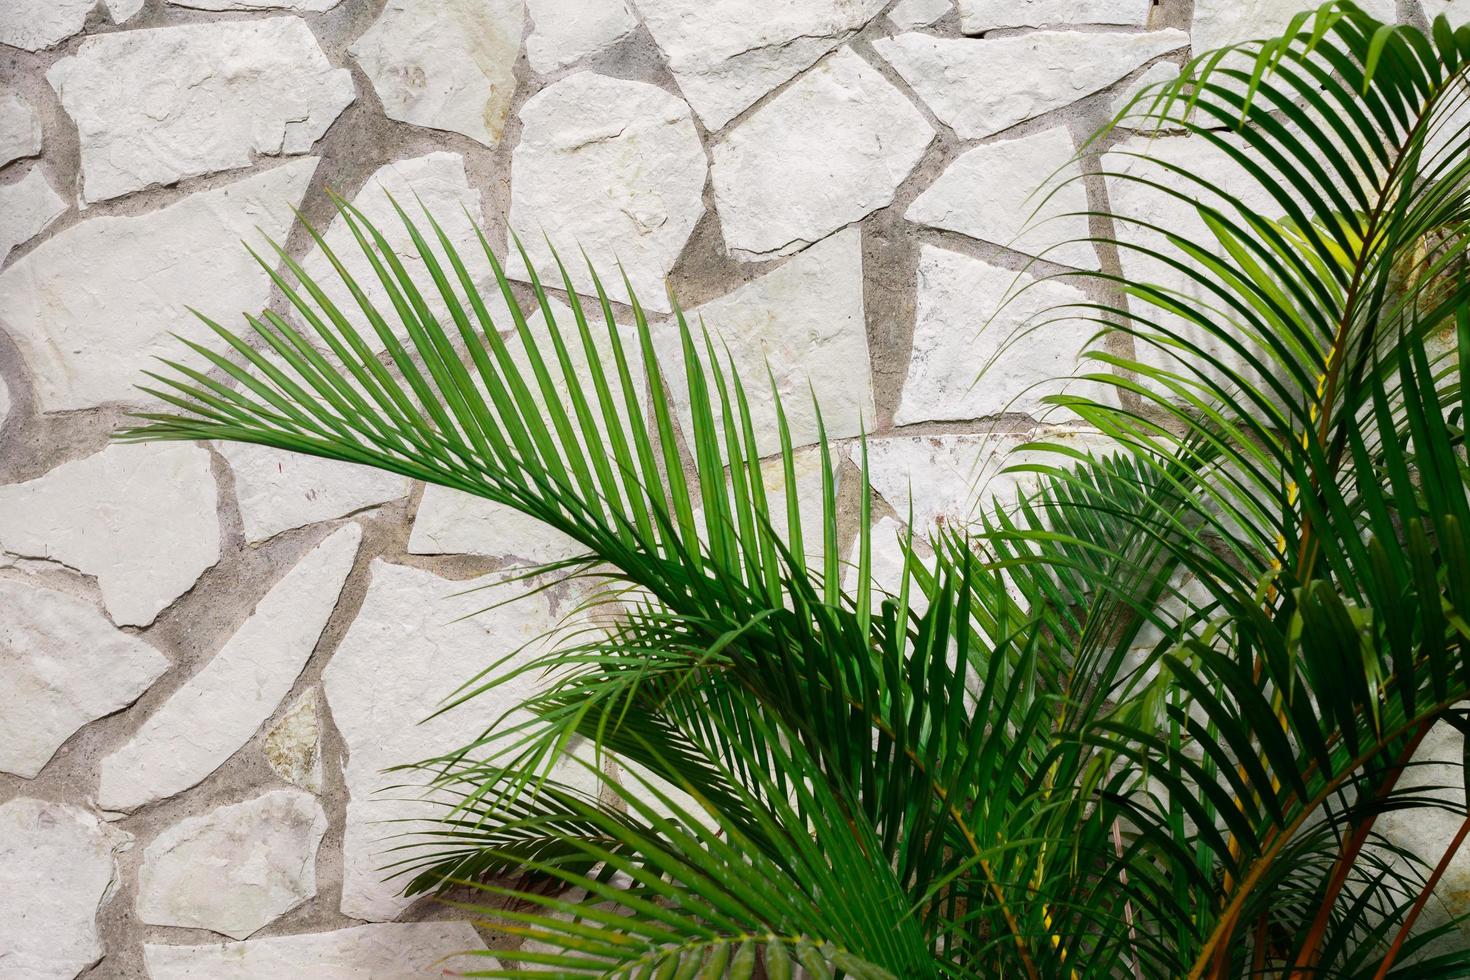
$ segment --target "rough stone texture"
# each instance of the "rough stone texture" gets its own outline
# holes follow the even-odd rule
[[[746,0],[640,0],[637,6],[686,98],[709,130],[717,130],[770,91],[807,68],[882,10],[885,0],[795,0],[769,5],[754,17]]]
[[[527,101],[519,113],[524,131],[512,157],[510,229],[520,234],[537,273],[549,282],[561,281],[545,238],[570,261],[583,249],[598,269],[615,269],[621,263],[638,298],[647,310],[668,311],[670,306],[663,282],[704,211],[702,198],[707,168],[705,154],[687,106],[669,93],[651,85],[583,71],[551,85]],[[567,262],[575,288],[590,295],[593,285],[582,261]],[[529,278],[518,257],[509,266],[512,276]],[[609,291],[622,299],[621,287]]]
[[[1114,83],[1155,57],[1181,49],[1189,43],[1189,35],[1171,29],[1142,33],[1039,31],[995,38],[955,39],[912,33],[874,42],[874,47],[895,68],[939,118],[962,139],[978,139],[1004,131],[1014,125],[1077,101]]]
[[[1283,33],[1294,16],[1302,11],[1315,9],[1321,5],[1311,0],[1195,0],[1191,34],[1195,52],[1199,53],[1251,40],[1275,37]],[[1359,0],[1359,6],[1372,16],[1387,22],[1397,21],[1397,6],[1394,0]]]
[[[1445,16],[1449,18],[1453,26],[1458,27],[1470,17],[1470,0],[1422,0],[1423,9],[1426,16],[1431,19],[1441,16]],[[1372,3],[1364,5],[1372,10]]]
[[[334,9],[344,0],[167,0],[173,5],[208,11],[249,11],[279,9],[305,13],[319,13]]]
[[[888,11],[887,19],[901,30],[913,29],[930,25],[950,12],[953,8],[953,0],[901,0]]]
[[[17,980],[69,980],[100,960],[104,953],[96,922],[98,908],[110,896],[116,885],[116,852],[130,843],[130,836],[104,824],[88,811],[64,804],[22,797],[0,804],[0,969],[5,977]]]
[[[726,244],[737,257],[758,257],[792,253],[892,202],[896,188],[914,168],[935,135],[921,113],[875,69],[847,48],[835,53],[733,128],[713,149],[713,181],[716,203]]]
[[[310,552],[262,598],[251,616],[208,663],[153,714],[122,748],[102,760],[98,804],[109,811],[128,811],[188,789],[210,774],[252,736],[290,689],[316,645],[354,561],[361,537],[360,527],[350,523]]]
[[[194,946],[145,945],[144,953],[151,980],[257,980],[293,976],[309,976],[316,980],[423,980],[444,975],[442,960],[467,951],[486,949],[472,925],[464,922],[416,922],[357,926],[336,931],[257,939],[240,943]],[[483,957],[461,962],[460,969],[497,969],[495,958]]]
[[[96,202],[157,184],[249,165],[255,155],[299,154],[308,151],[355,96],[350,73],[332,68],[306,24],[296,17],[198,24],[97,35],[85,40],[75,56],[57,62],[46,75],[80,132],[84,199]]]
[[[544,75],[569,66],[616,43],[635,29],[639,23],[625,0],[527,0],[527,6],[534,28],[526,40],[527,57],[533,69]]]
[[[968,35],[1001,28],[1042,27],[1095,24],[1141,28],[1147,26],[1152,5],[1150,0],[958,0],[961,30]]]
[[[137,446],[114,445],[90,457],[62,464],[36,480],[0,487],[0,550],[24,557],[48,559],[96,577],[109,616],[120,625],[146,625],[220,558],[220,536],[216,508],[216,491],[206,451],[190,445],[160,443]]]
[[[431,4],[413,0],[389,0],[378,19],[350,50],[369,77],[388,117],[424,127],[460,133],[490,147],[500,141],[516,86],[514,65],[520,46],[524,17],[524,0],[444,0]]]
[[[84,25],[87,16],[97,4],[97,0],[7,0],[0,8],[0,43],[32,51],[36,51],[52,46],[78,33]]]
[[[144,851],[136,907],[140,920],[148,924],[205,929],[241,940],[311,898],[317,890],[315,866],[317,848],[327,828],[327,817],[313,795],[295,790],[277,790],[244,802],[223,806],[205,815],[185,819],[163,830]]]
[[[51,186],[42,168],[32,168],[20,181],[0,186],[0,262],[4,261],[13,249],[40,234],[67,210],[68,204]]]
[[[1069,315],[1068,306],[1087,302],[1087,295],[1063,278],[1039,279],[943,249],[923,246],[919,263],[918,309],[911,361],[894,424],[968,419],[1015,413],[1052,422],[1073,420],[1073,413],[1044,404],[1043,398],[1063,392],[1103,398],[1109,390],[1090,382],[1062,383],[1059,379],[1100,369],[1077,358],[1099,326],[1084,318]]]
[[[43,144],[43,131],[39,119],[30,104],[13,93],[0,94],[0,167],[14,160],[37,155],[41,152]]]
[[[0,668],[0,689],[5,691],[6,709],[0,713],[0,770],[29,778],[35,777],[63,743],[84,725],[133,703],[167,668],[170,662],[148,643],[115,629],[90,602],[25,581],[0,579]]]
[[[1072,141],[1065,128],[1057,127],[1029,136],[983,144],[962,154],[917,198],[905,213],[906,219],[931,227],[946,229],[1075,268],[1094,270],[1100,267],[1096,250],[1089,241],[1088,200]],[[999,197],[990,191],[996,187],[1012,188],[1014,193]]]
[[[292,222],[291,206],[302,198],[317,161],[305,158],[186,198],[145,214],[90,217],[55,234],[0,273],[0,324],[9,330],[31,372],[36,400],[41,411],[60,411],[144,398],[134,387],[156,364],[155,357],[167,356],[198,367],[204,359],[181,350],[171,331],[200,340],[213,335],[186,309],[189,303],[219,317],[234,317],[242,310],[258,311],[270,301],[270,278],[240,246],[241,239],[259,242],[259,234],[283,239]]]
[[[246,541],[261,542],[283,531],[341,517],[406,495],[409,487],[405,478],[371,468],[297,454],[251,444],[223,443],[217,447],[232,469]]]
[[[266,736],[263,750],[268,764],[275,773],[292,784],[318,794],[322,792],[321,732],[322,726],[319,708],[320,697],[317,689],[313,688],[298,698]]]

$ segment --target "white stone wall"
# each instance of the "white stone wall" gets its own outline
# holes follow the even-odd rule
[[[185,303],[228,322],[280,299],[238,240],[270,234],[315,273],[329,266],[291,212],[299,205],[333,246],[350,244],[323,191],[340,191],[372,217],[392,220],[383,191],[422,197],[457,244],[475,248],[466,209],[498,247],[518,228],[537,272],[551,271],[541,230],[567,251],[581,245],[604,270],[620,259],[649,310],[668,312],[664,283],[720,333],[748,378],[769,358],[800,445],[817,440],[806,386],[822,398],[829,434],[844,441],[868,427],[883,528],[912,511],[921,529],[965,517],[996,451],[1066,417],[1043,417],[1041,400],[1091,331],[1062,327],[999,353],[1010,327],[1034,310],[1084,295],[1052,283],[981,331],[1021,269],[1118,268],[1115,252],[1059,243],[1090,231],[1084,218],[1027,229],[1031,192],[1140,80],[1166,77],[1192,49],[1278,28],[1299,0],[306,0],[0,0],[0,978],[179,977],[428,976],[439,955],[496,938],[381,882],[383,820],[425,812],[422,805],[375,797],[383,768],[457,745],[514,700],[515,691],[418,725],[463,679],[556,621],[573,597],[554,591],[462,623],[457,617],[487,602],[459,594],[498,570],[565,555],[566,542],[497,507],[383,475],[243,446],[111,446],[106,437],[143,398],[134,388],[156,355],[178,356],[170,331],[203,337]],[[1053,198],[1058,213],[1106,206],[1108,189],[1094,176]],[[1378,14],[1420,18],[1419,1],[1375,0]],[[820,465],[809,451],[800,478],[816,484]]]

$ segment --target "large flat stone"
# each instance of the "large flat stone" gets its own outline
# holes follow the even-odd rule
[[[638,8],[684,94],[709,130],[718,130],[761,97],[805,70],[879,13],[885,5],[884,0],[794,0],[766,6],[754,17],[746,0],[638,0]]]
[[[701,320],[709,330],[721,359],[726,347],[746,389],[758,451],[763,456],[779,451],[780,441],[769,369],[785,410],[793,447],[819,441],[816,405],[820,405],[828,439],[852,437],[876,424],[863,301],[863,266],[860,231],[855,228],[840,232],[796,255],[778,268],[720,298],[688,312],[685,316],[696,334]],[[658,343],[664,373],[673,380],[669,389],[686,436],[692,434],[684,361],[675,323],[660,326]],[[722,417],[717,394],[713,394],[717,425]]]
[[[263,938],[244,942],[191,946],[144,944],[144,957],[151,980],[271,980],[295,976],[309,976],[315,980],[427,980],[444,976],[444,958],[487,948],[469,922],[422,922],[367,925],[327,932]],[[458,962],[458,969],[497,969],[497,960],[484,956]]]
[[[1284,33],[1292,18],[1301,11],[1314,10],[1321,5],[1314,0],[1195,0],[1192,28],[1193,46],[1196,55],[1222,47],[1252,40],[1276,38]],[[1396,0],[1360,0],[1358,5],[1369,14],[1383,21],[1392,23],[1397,20]]]
[[[110,827],[85,810],[63,804],[22,797],[0,804],[0,967],[6,977],[18,980],[70,980],[103,958],[104,950],[95,919],[100,905],[109,898],[117,883],[115,853],[130,842],[130,836]]]
[[[1158,56],[1181,49],[1189,44],[1189,34],[1170,29],[1140,33],[1043,31],[994,38],[956,39],[913,33],[874,41],[874,48],[887,59],[930,109],[962,139],[977,139],[999,133],[1019,123],[1071,104],[1112,84]]]
[[[293,16],[203,23],[102,34],[86,38],[75,55],[57,62],[46,75],[79,130],[84,200],[97,202],[153,185],[251,165],[259,155],[305,154],[355,96],[349,71],[333,68],[303,21]]]
[[[43,134],[39,119],[29,103],[12,93],[0,94],[0,167],[17,159],[38,155],[42,150]]]
[[[909,30],[930,25],[949,13],[954,7],[953,0],[901,0],[888,11],[887,19],[901,30]]]
[[[213,658],[149,717],[127,743],[102,760],[98,804],[108,811],[129,811],[188,789],[204,779],[254,735],[287,694],[309,658],[334,608],[356,555],[361,536],[361,527],[352,523],[329,536],[273,586],[246,621]]]
[[[1101,399],[1109,393],[1099,384],[1071,379],[1077,374],[1106,369],[1080,360],[1079,355],[1099,328],[1087,312],[1069,308],[1089,301],[1085,293],[1064,279],[1039,279],[943,249],[923,245],[920,254],[917,315],[910,365],[894,421],[897,426],[927,421],[954,421],[1016,413],[1052,422],[1073,420],[1075,414],[1044,403],[1043,398],[1064,392]]]
[[[263,541],[283,531],[344,516],[406,495],[410,486],[406,478],[368,467],[243,443],[220,443],[217,448],[227,459],[233,472],[245,538],[250,542]]]
[[[81,31],[88,15],[97,6],[98,0],[8,0],[0,6],[0,44],[36,51],[55,45]]]
[[[4,261],[13,249],[40,234],[68,209],[68,202],[53,189],[40,166],[31,169],[21,180],[0,186],[0,262]]]
[[[170,662],[149,644],[114,628],[91,603],[53,590],[17,580],[0,580],[0,606],[6,613],[0,620],[0,689],[5,690],[6,710],[0,713],[0,770],[31,778],[37,775],[64,741],[89,722],[130,705],[166,670]]]
[[[616,43],[636,28],[638,22],[625,0],[527,0],[527,7],[535,28],[526,40],[527,57],[532,67],[539,73],[546,74],[571,65]]]
[[[744,258],[790,254],[892,202],[895,191],[920,160],[933,138],[933,129],[909,100],[851,49],[844,48],[818,65],[730,130],[712,149],[715,198],[725,241],[733,255]]]
[[[412,554],[468,554],[503,559],[511,566],[546,564],[575,557],[586,550],[573,539],[508,506],[459,491],[435,485],[428,485],[421,500],[410,535],[407,551]]]
[[[143,370],[157,370],[156,356],[172,358],[197,367],[206,362],[181,346],[171,332],[202,341],[214,336],[185,308],[190,305],[223,318],[236,318],[242,310],[259,311],[270,302],[270,279],[239,243],[243,239],[257,241],[259,232],[283,241],[293,222],[292,208],[304,194],[316,164],[315,158],[291,162],[227,185],[195,193],[174,204],[140,215],[91,217],[56,234],[0,273],[0,318],[30,369],[38,409],[49,412],[88,408],[110,402],[138,402]]]
[[[1092,270],[1099,268],[1098,256],[1091,242],[1087,213],[1091,210],[1070,135],[1062,126],[1024,137],[982,144],[962,154],[911,204],[904,217],[929,227],[942,228],[1071,267]]]
[[[96,578],[109,616],[120,625],[146,626],[220,558],[220,536],[216,507],[216,491],[206,450],[177,442],[145,445],[114,445],[90,457],[63,464],[33,481],[0,487],[0,549],[21,556],[54,560]]]
[[[317,848],[327,828],[327,816],[313,795],[296,790],[275,790],[244,802],[223,806],[203,815],[185,819],[164,829],[144,851],[136,904],[139,921],[152,925],[206,929],[241,940],[313,897],[317,889],[315,866]]]
[[[1423,11],[1428,18],[1433,19],[1443,15],[1450,20],[1452,26],[1459,27],[1470,18],[1470,0],[1422,0]],[[1371,10],[1373,6],[1371,3],[1363,5]]]
[[[958,0],[961,30],[970,35],[996,29],[1009,28],[1085,25],[1094,24],[1142,28],[1146,26],[1152,6],[1151,0]]]
[[[581,294],[592,295],[592,281],[578,250],[585,250],[613,299],[627,299],[617,272],[620,263],[643,307],[661,312],[671,309],[664,282],[704,211],[702,196],[707,174],[706,157],[687,105],[666,91],[646,83],[581,71],[541,90],[520,109],[523,133],[512,159],[510,229],[521,236],[537,274],[556,286],[562,281],[545,238],[563,255],[574,285]],[[513,277],[530,278],[517,255],[507,265]]]
[[[374,23],[349,49],[371,81],[387,116],[413,125],[459,133],[490,147],[499,143],[516,86],[514,67],[520,47],[524,17],[524,0],[440,0],[431,4],[415,0],[390,0]]]

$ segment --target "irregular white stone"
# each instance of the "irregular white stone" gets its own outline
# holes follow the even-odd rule
[[[870,535],[870,581],[874,596],[873,603],[875,608],[883,595],[897,600],[901,593],[906,575],[906,556],[904,546],[907,541],[922,558],[933,555],[921,536],[911,537],[901,521],[885,516],[873,525]],[[855,539],[845,562],[843,588],[847,594],[855,596],[859,581],[860,543]],[[909,586],[909,609],[921,615],[927,610],[929,603],[917,581],[910,581]]]
[[[270,302],[271,280],[239,243],[262,233],[283,241],[293,222],[292,208],[304,194],[317,161],[313,158],[292,162],[215,189],[198,192],[159,210],[132,216],[105,216],[86,219],[56,234],[0,274],[0,315],[31,371],[38,410],[51,412],[93,407],[111,401],[137,401],[141,371],[156,369],[159,355],[198,367],[205,363],[171,336],[172,331],[200,341],[214,337],[186,308],[189,304],[220,317],[235,317],[243,310],[258,311]]]
[[[1079,359],[1079,355],[1100,327],[1084,311],[1068,308],[1088,301],[1086,294],[1063,278],[1041,278],[999,267],[961,254],[925,245],[920,252],[917,315],[910,365],[894,421],[897,426],[926,421],[975,419],[1015,412],[1055,423],[1076,418],[1071,411],[1045,404],[1043,398],[1064,393],[1104,399],[1110,392],[1100,384],[1073,379],[1076,374],[1107,369]]]
[[[218,808],[205,815],[185,819],[163,830],[144,852],[135,907],[140,921],[152,925],[206,929],[241,940],[316,895],[315,854],[328,825],[326,815],[314,796],[297,790],[276,790],[247,801]]]
[[[1195,56],[1219,48],[1251,40],[1276,38],[1284,33],[1295,14],[1321,6],[1313,0],[1195,0],[1192,27],[1193,48]],[[1382,21],[1393,22],[1397,20],[1396,0],[1361,0],[1359,6],[1366,12]]]
[[[460,133],[490,147],[499,143],[516,86],[514,67],[520,47],[524,18],[524,0],[439,0],[433,4],[412,0],[390,0],[376,21],[349,49],[371,81],[389,118],[428,128]]]
[[[327,932],[256,939],[239,943],[193,946],[144,945],[144,957],[151,980],[261,980],[305,975],[317,980],[424,980],[444,976],[444,958],[487,948],[475,930],[468,922],[429,921],[367,925]],[[480,956],[460,964],[461,969],[498,969],[495,958]]]
[[[739,124],[712,148],[715,200],[727,246],[738,258],[763,257],[794,252],[892,202],[895,190],[918,163],[935,134],[917,108],[853,50],[844,48],[810,71]]]
[[[42,148],[43,134],[39,119],[29,104],[14,94],[7,93],[0,96],[0,167],[14,160],[39,154]]]
[[[1116,82],[1154,58],[1187,46],[1190,35],[1170,29],[1140,33],[1041,31],[996,38],[954,39],[911,33],[874,41],[874,48],[889,61],[934,113],[963,139],[976,139],[999,133],[1016,124],[1070,104]]]
[[[6,709],[0,713],[0,770],[33,779],[64,741],[89,722],[130,705],[166,670],[170,662],[149,644],[115,629],[92,604],[59,592],[20,581],[0,580],[0,669],[0,688],[5,691]]]
[[[305,13],[318,13],[335,9],[343,0],[167,0],[171,4],[195,9],[216,11],[282,9]]]
[[[1072,267],[1093,270],[1099,268],[1099,259],[1091,242],[1088,215],[1090,208],[1071,138],[1064,127],[1056,127],[1025,137],[982,144],[962,154],[911,205],[905,215],[908,220],[931,227],[942,228]]]
[[[1097,24],[1113,26],[1146,27],[1152,5],[1151,0],[958,0],[962,32],[975,35],[993,29]]]
[[[69,204],[51,186],[42,168],[34,167],[21,180],[0,186],[0,262],[4,261],[13,249],[40,234],[67,210]]]
[[[386,867],[408,856],[392,849],[407,843],[402,836],[423,828],[408,821],[431,820],[444,815],[444,801],[413,785],[427,783],[429,776],[384,772],[388,767],[411,764],[460,748],[510,711],[506,724],[520,723],[528,717],[517,710],[543,679],[526,675],[430,719],[443,702],[481,671],[522,647],[527,658],[539,652],[537,642],[559,622],[544,594],[521,582],[498,583],[498,578],[451,582],[421,570],[376,560],[361,609],[323,673],[323,685],[332,716],[348,749],[344,774],[349,795],[345,827],[342,912],[356,918],[379,922],[394,918],[412,902],[399,894],[405,882]],[[587,783],[591,776],[577,768],[568,781]],[[487,608],[514,596],[517,601],[494,608]]]
[[[1444,16],[1448,18],[1452,26],[1457,28],[1470,19],[1470,0],[1422,0],[1423,11],[1428,18],[1432,20],[1440,16]],[[1372,10],[1372,4],[1367,4],[1368,9]]]
[[[470,554],[512,560],[512,566],[546,564],[575,557],[586,550],[573,539],[505,505],[441,486],[429,485],[425,490],[410,534],[408,552],[412,554]]]
[[[637,21],[625,0],[527,0],[527,6],[535,28],[526,40],[527,57],[532,67],[538,72],[545,74],[570,65],[587,56],[610,47],[637,27]]]
[[[905,30],[918,28],[930,25],[948,14],[953,7],[953,0],[901,0],[887,13],[887,19],[897,27]]]
[[[875,410],[863,304],[863,266],[859,228],[851,228],[823,240],[762,277],[686,314],[694,329],[703,320],[723,361],[726,346],[747,392],[758,453],[763,456],[779,451],[780,440],[768,366],[782,401],[794,447],[819,441],[816,408],[819,404],[828,439],[850,438],[875,425]],[[693,434],[682,349],[675,323],[660,326],[658,346],[665,375],[678,381],[668,386],[686,436]],[[718,396],[714,394],[716,424],[721,426]]]
[[[149,186],[250,165],[257,155],[305,154],[355,96],[349,71],[332,67],[304,22],[292,16],[116,32],[88,37],[74,56],[58,61],[46,75],[80,132],[84,200],[100,201]]]
[[[205,778],[247,741],[275,709],[300,674],[334,608],[357,553],[362,528],[351,523],[335,532],[309,553],[263,596],[246,622],[207,664],[150,716],[128,742],[102,761],[98,804],[110,811],[129,811],[185,790]]]
[[[821,570],[825,553],[822,459],[819,447],[799,449],[793,455],[793,470],[798,508],[798,518],[807,568]],[[789,549],[792,545],[791,529],[787,508],[787,487],[784,465],[778,456],[760,463],[761,481],[768,505],[770,526],[779,541]],[[700,529],[700,539],[707,543],[709,539],[705,509],[696,502],[693,514]],[[840,489],[839,469],[841,455],[832,452],[832,471],[835,495]],[[738,523],[733,530],[739,533]]]
[[[0,971],[0,975],[17,980],[69,980],[100,960],[105,952],[95,919],[100,905],[110,897],[117,883],[116,852],[130,844],[132,837],[101,822],[91,812],[59,803],[21,797],[0,804]]]
[[[1129,114],[1119,125],[1123,128],[1152,131],[1158,127],[1158,122],[1148,120],[1154,109],[1154,93],[1140,96],[1147,89],[1178,78],[1180,74],[1179,66],[1171,62],[1159,62],[1150,66],[1131,84],[1126,87],[1114,100],[1109,111],[1115,118],[1126,110]]]
[[[88,15],[97,4],[97,0],[6,0],[0,7],[0,44],[36,51],[52,46],[81,31]]]
[[[708,129],[717,130],[764,95],[813,64],[879,13],[886,0],[797,0],[767,5],[754,17],[747,0],[638,0],[638,8],[684,94]]]
[[[146,0],[103,0],[110,17],[115,24],[123,24],[139,13],[143,7]]]
[[[114,445],[90,457],[62,464],[39,478],[23,483],[0,487],[0,550],[27,557],[51,559],[96,577],[109,615],[118,625],[148,625],[159,612],[194,585],[200,574],[219,560],[220,546],[215,487],[206,450],[183,443],[157,443],[145,445]]]
[[[591,296],[592,282],[577,249],[585,250],[613,298],[623,299],[617,268],[620,262],[644,308],[665,312],[671,308],[663,282],[704,211],[702,196],[708,170],[705,154],[686,103],[653,85],[582,71],[543,89],[519,110],[524,132],[512,158],[510,228],[521,236],[537,274],[555,284],[562,282],[545,236],[564,257],[576,289]],[[518,255],[508,265],[513,277],[529,278]]]
[[[275,773],[293,784],[315,793],[322,791],[321,726],[318,705],[320,698],[316,687],[300,696],[268,733],[265,740],[264,753],[268,764]]]
[[[265,540],[285,530],[339,517],[407,495],[409,482],[403,477],[367,467],[244,443],[221,443],[216,447],[227,459],[233,472],[245,537],[251,543]]]

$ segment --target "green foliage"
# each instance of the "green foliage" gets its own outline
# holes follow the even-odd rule
[[[1423,915],[1437,869],[1374,829],[1384,811],[1455,804],[1399,787],[1413,753],[1435,724],[1467,725],[1457,705],[1470,696],[1470,546],[1462,384],[1470,358],[1470,283],[1464,272],[1470,181],[1470,28],[1382,26],[1345,1],[1298,18],[1285,38],[1203,56],[1127,110],[1161,132],[1183,132],[1239,166],[1243,187],[1219,187],[1183,166],[1111,174],[1188,203],[1204,232],[1162,227],[1119,213],[1108,246],[1153,258],[1171,284],[1091,274],[1127,299],[1063,312],[1098,322],[1088,375],[1107,395],[1051,399],[1111,440],[1106,454],[1053,446],[1034,493],[936,539],[932,558],[911,547],[899,595],[873,594],[868,494],[863,495],[856,594],[840,590],[832,468],[827,465],[822,528],[800,528],[790,436],[781,422],[786,499],[767,499],[745,382],[706,334],[677,317],[685,377],[663,378],[654,333],[633,296],[634,325],[619,328],[600,281],[590,304],[562,277],[575,317],[536,336],[488,245],[482,251],[514,322],[494,323],[476,284],[486,277],[479,257],[458,256],[431,217],[402,215],[433,285],[428,295],[361,214],[337,201],[393,307],[379,311],[338,264],[360,307],[343,311],[278,248],[290,314],[251,317],[252,342],[210,323],[232,352],[187,344],[214,372],[171,362],[151,390],[168,405],[127,439],[235,439],[372,465],[511,505],[578,540],[587,553],[557,570],[598,580],[621,616],[568,634],[547,653],[492,666],[460,693],[464,700],[528,671],[551,678],[524,724],[499,726],[456,753],[410,769],[456,803],[401,850],[397,870],[415,893],[466,881],[507,907],[492,914],[549,952],[507,953],[525,964],[476,976],[841,977],[1467,977],[1470,963],[1454,917]],[[567,742],[581,735],[626,763],[617,808],[564,784]],[[693,425],[680,442],[665,386],[687,390]],[[821,534],[823,568],[806,568]]]

